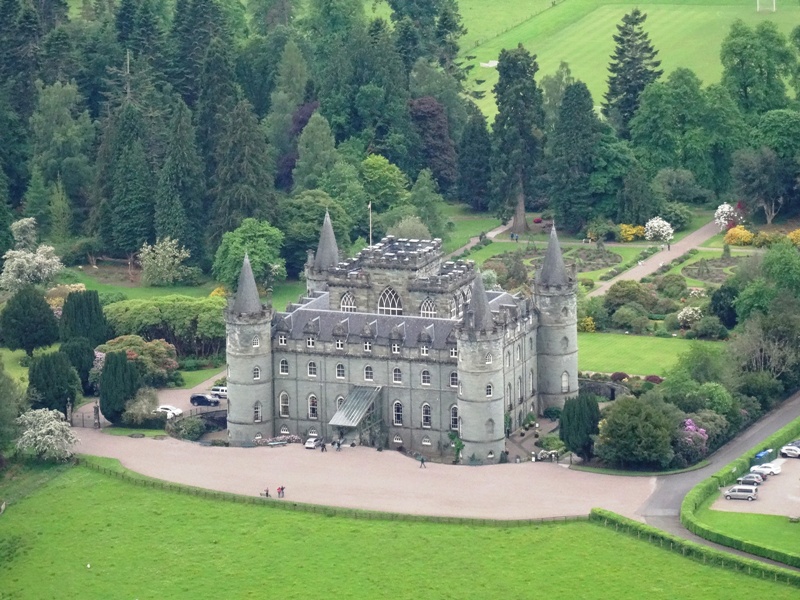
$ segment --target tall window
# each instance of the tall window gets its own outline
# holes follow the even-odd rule
[[[343,364],[340,363],[336,365],[336,377],[340,379],[344,379],[345,375],[345,368]]]
[[[424,385],[430,385],[431,383],[431,376],[429,371],[424,369],[421,373],[421,384]]]
[[[253,415],[253,419],[255,423],[260,423],[262,419],[262,405],[259,401],[254,404]]]
[[[378,301],[378,314],[395,315],[402,315],[403,313],[401,298],[393,288],[387,287],[381,294]]]
[[[534,384],[534,378],[533,369],[531,369],[529,373],[530,383],[530,394],[533,395],[535,391]]]
[[[450,373],[449,378],[449,383],[450,387],[457,387],[458,385],[458,375],[456,371]]]
[[[507,367],[510,366],[511,360],[511,355],[510,351],[507,351],[506,356],[506,365]]]
[[[315,346],[315,338],[312,336],[308,336],[306,339],[307,347],[310,348],[314,348]]]
[[[356,312],[356,304],[354,295],[348,291],[341,298],[340,307],[342,312]]]
[[[315,362],[311,360],[308,364],[307,370],[309,378],[310,377],[316,377],[317,375],[317,366]]]
[[[485,389],[485,393],[486,397],[492,397],[493,393],[493,388],[492,384],[487,384]]]
[[[391,343],[391,350],[393,354],[399,354],[400,352],[400,344],[396,342]]]
[[[289,398],[288,393],[284,392],[280,394],[279,401],[279,409],[281,417],[289,417]]]
[[[520,362],[521,360],[521,344],[518,344],[516,348],[516,358],[517,362]]]
[[[260,367],[257,366],[253,368],[253,380],[260,380],[261,376],[261,371]]]
[[[422,407],[422,428],[432,428],[432,410],[430,405],[426,403]]]
[[[452,406],[450,410],[450,430],[459,430],[458,413],[458,406]]]
[[[342,339],[336,339],[335,344],[336,349],[339,350],[343,350],[344,348],[344,340]]]
[[[374,376],[373,369],[371,366],[365,366],[364,371],[364,377],[365,381],[373,381]]]
[[[562,372],[561,381],[561,385],[562,393],[566,393],[570,391],[569,386],[569,375],[567,371]]]
[[[420,305],[420,316],[423,317],[432,318],[436,317],[436,305],[434,300],[430,298],[426,298]]]
[[[287,343],[287,336],[284,334],[279,334],[278,337],[278,345],[281,346],[285,346]]]
[[[252,342],[252,347],[259,347],[260,345],[260,339],[257,335],[253,337]]]
[[[281,359],[279,366],[279,373],[282,375],[288,375],[289,373],[289,364],[287,359]]]
[[[309,419],[318,419],[318,401],[316,396],[312,394],[308,398],[308,415]]]
[[[393,371],[393,383],[402,383],[402,372],[400,368],[394,368]]]
[[[403,406],[401,402],[395,401],[393,405],[393,426],[403,426]]]

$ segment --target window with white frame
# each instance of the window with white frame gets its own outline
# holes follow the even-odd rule
[[[535,390],[534,385],[534,376],[532,368],[529,373],[530,383],[530,394],[533,395]]]
[[[307,336],[306,340],[306,344],[308,348],[314,348],[315,346],[315,338],[312,336]]]
[[[485,393],[486,397],[492,397],[493,395],[493,388],[492,384],[487,384],[485,388]]]
[[[363,343],[363,350],[366,352],[371,352],[372,348],[372,342],[366,339]]]
[[[279,365],[279,373],[282,375],[288,375],[289,373],[289,363],[287,359],[281,359]]]
[[[423,317],[432,318],[436,317],[436,306],[435,301],[431,298],[427,298],[420,304],[420,316]]]
[[[517,362],[520,362],[521,360],[521,344],[518,344],[516,348],[516,358]]]
[[[285,418],[289,417],[289,398],[288,393],[284,392],[279,395],[279,412],[280,416]]]
[[[307,366],[307,372],[309,377],[316,377],[317,375],[317,367],[316,362],[312,361],[310,361]]]
[[[253,368],[253,380],[258,381],[256,380],[260,380],[261,376],[261,371],[260,367],[257,366]]]
[[[458,384],[458,392],[459,396],[463,395],[463,382],[459,381]]]
[[[336,349],[339,350],[343,350],[344,348],[344,340],[342,339],[336,339],[335,344]]]
[[[403,426],[403,404],[399,401],[395,401],[393,404],[393,412],[392,410],[393,418],[393,426]]]
[[[318,401],[316,396],[312,394],[308,398],[308,419],[318,419]]]
[[[339,379],[344,379],[345,377],[345,369],[344,364],[340,363],[336,365],[336,377]]]
[[[395,435],[393,439],[393,441],[395,444],[402,445],[403,442],[401,436],[397,435]]]
[[[510,351],[507,351],[506,356],[506,365],[507,367],[510,366],[511,360],[511,355]]]
[[[432,443],[430,438],[428,436],[424,436],[421,442],[423,446],[431,446]]]
[[[278,337],[278,345],[281,346],[286,346],[287,344],[287,336],[284,334],[279,334]]]
[[[487,353],[485,357],[485,364],[492,364],[493,360],[493,357],[491,353]]]
[[[569,380],[569,375],[567,371],[562,372],[561,381],[561,385],[562,393],[566,393],[570,391]]]
[[[400,352],[400,344],[397,342],[392,342],[391,347],[391,352],[394,354],[399,354]]]
[[[260,347],[260,339],[258,335],[257,335],[252,338],[252,347]]]
[[[458,406],[452,406],[450,410],[450,430],[459,430],[459,423]]]
[[[457,387],[458,385],[458,373],[454,371],[450,373],[449,378],[449,383],[450,387]]]
[[[432,428],[432,409],[430,405],[426,403],[422,405],[422,428]]]
[[[369,366],[365,366],[364,369],[364,377],[365,381],[373,381],[374,377],[373,367]]]
[[[284,425],[280,427],[280,434],[283,435],[289,435],[290,433],[288,426]]]
[[[318,433],[316,429],[316,428],[311,427],[313,428],[309,428],[308,433],[309,436],[312,437],[318,436]]]
[[[338,396],[336,399],[336,407],[337,411],[339,410],[345,401],[345,398],[342,396]]]
[[[429,354],[429,347],[426,345],[422,345],[420,348],[420,355],[423,356],[428,356]]]
[[[450,357],[453,358],[457,358],[458,356],[458,351],[457,347],[451,347],[450,350]]]
[[[354,295],[349,291],[342,295],[341,299],[340,306],[342,312],[356,312],[356,304]]]
[[[431,384],[431,376],[430,371],[424,369],[421,373],[421,383],[424,387]]]
[[[378,314],[395,315],[403,315],[402,302],[400,296],[393,288],[387,287],[381,294],[378,300]]]
[[[256,423],[260,423],[262,419],[262,404],[259,402],[255,402],[253,409],[253,421]]]
[[[393,383],[402,383],[402,372],[400,368],[394,368],[393,371]]]

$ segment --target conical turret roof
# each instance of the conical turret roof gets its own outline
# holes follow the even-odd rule
[[[476,331],[493,329],[493,319],[481,274],[479,272],[473,281],[469,311],[473,316],[472,325]]]
[[[556,231],[555,224],[551,229],[548,246],[546,252],[538,278],[538,283],[549,286],[569,285],[569,278],[565,266]]]
[[[337,265],[339,261],[339,253],[330,217],[327,210],[322,227],[318,246],[314,262],[314,268],[318,271],[326,270]]]
[[[252,268],[249,260],[249,256],[245,254],[241,271],[239,276],[238,285],[232,308],[232,312],[236,314],[255,314],[261,312],[262,308]]]

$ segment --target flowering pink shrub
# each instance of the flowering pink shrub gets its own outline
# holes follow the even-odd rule
[[[540,217],[536,217],[533,219],[533,223],[538,224],[542,223],[543,219]]]
[[[611,376],[611,381],[613,382],[617,382],[622,381],[628,378],[629,377],[627,373],[621,372],[614,372]]]
[[[696,463],[703,459],[708,453],[708,445],[707,447],[708,436],[705,429],[698,427],[692,419],[686,419],[673,442],[673,449],[675,454],[673,460],[673,465],[679,468],[682,468]]]
[[[659,384],[663,382],[663,378],[659,376],[655,375],[649,375],[645,377],[645,381],[656,384]]]

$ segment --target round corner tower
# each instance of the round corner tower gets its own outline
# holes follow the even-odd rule
[[[538,312],[537,347],[539,411],[543,412],[547,408],[552,406],[562,408],[566,400],[578,394],[577,292],[577,280],[574,268],[569,270],[565,267],[556,232],[553,226],[541,270],[537,274],[534,287],[535,304]]]
[[[497,462],[505,447],[504,421],[503,348],[503,330],[494,323],[480,274],[478,274],[473,284],[471,305],[466,312],[464,322],[456,328],[458,351],[458,374],[459,388],[458,393],[459,433],[463,443],[462,458],[475,458],[483,462]]]
[[[261,304],[258,294],[249,258],[245,255],[236,295],[224,311],[226,326],[226,353],[228,368],[227,380],[228,394],[228,411],[227,420],[229,441],[232,446],[252,446],[257,438],[266,438],[274,436],[273,377],[271,339],[272,308]]]

